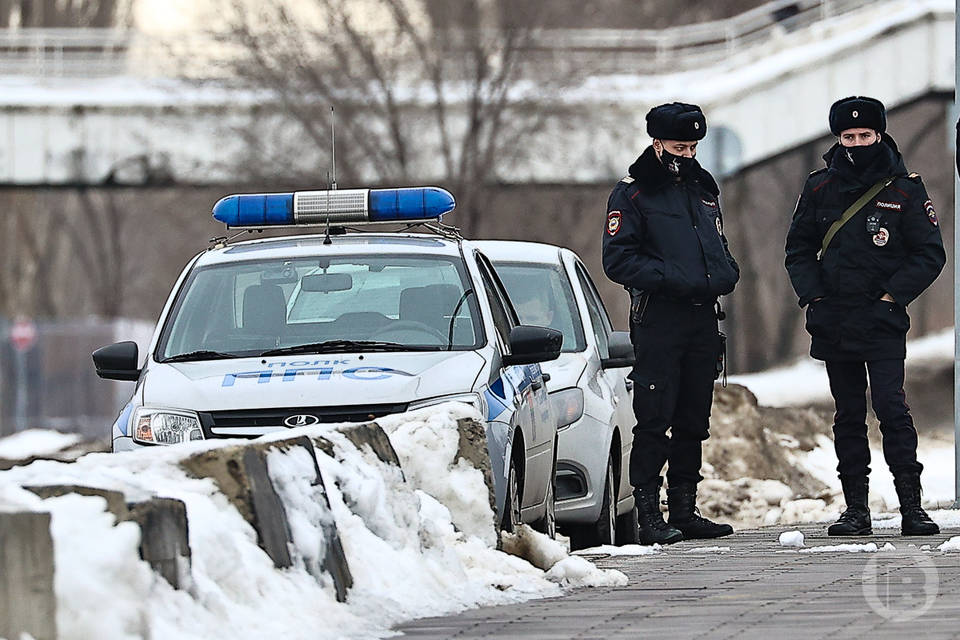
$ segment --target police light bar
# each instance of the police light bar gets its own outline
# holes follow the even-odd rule
[[[455,209],[455,200],[448,191],[437,187],[418,187],[414,188],[329,190],[285,193],[229,195],[219,200],[213,207],[213,217],[229,227],[253,227],[302,225],[347,224],[424,222],[439,220],[442,215]]]

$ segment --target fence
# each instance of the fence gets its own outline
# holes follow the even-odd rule
[[[805,28],[825,19],[869,6],[891,5],[904,0],[773,0],[754,9],[727,19],[662,29],[550,29],[537,34],[529,48],[532,56],[543,55],[566,66],[583,65],[597,72],[663,73],[717,63],[733,53],[770,40],[778,34]],[[0,75],[91,77],[125,75],[153,75],[170,72],[173,67],[165,69],[157,62],[169,53],[165,44],[132,30],[84,28],[59,28],[55,29],[0,29]]]
[[[91,354],[96,348],[124,339],[133,339],[142,345],[148,341],[152,327],[145,323],[125,321],[84,320],[29,323],[35,328],[35,339],[31,342],[15,343],[10,336],[15,323],[0,317],[0,437],[28,428],[46,428],[79,433],[90,439],[106,439],[119,410],[133,392],[133,384],[104,381],[98,378],[94,371]]]

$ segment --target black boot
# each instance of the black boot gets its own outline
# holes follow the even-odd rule
[[[895,488],[900,502],[900,512],[902,516],[902,536],[914,536],[937,535],[940,530],[938,526],[921,507],[921,489],[919,473],[903,473],[894,477]]]
[[[842,476],[841,481],[847,509],[842,513],[837,522],[828,528],[828,536],[856,536],[872,534],[871,519],[868,503],[868,482],[866,477],[847,477]]]
[[[691,484],[668,487],[667,492],[669,516],[669,524],[682,532],[684,539],[712,539],[733,534],[733,529],[730,525],[713,522],[701,516],[696,506],[696,485]]]
[[[681,531],[669,525],[664,521],[659,502],[660,488],[660,482],[635,488],[634,493],[638,511],[639,531],[640,544],[651,545],[655,543],[663,545],[682,541],[684,536]]]

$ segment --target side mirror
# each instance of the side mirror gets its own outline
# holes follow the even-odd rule
[[[511,354],[503,357],[503,366],[508,366],[539,363],[554,360],[559,357],[562,345],[563,336],[561,332],[550,328],[528,325],[521,325],[513,328],[510,334],[510,344]]]
[[[100,348],[93,352],[92,356],[96,369],[96,373],[100,378],[114,380],[135,381],[139,378],[141,371],[138,367],[138,347],[136,343],[131,341],[124,341]]]
[[[610,334],[608,346],[608,357],[601,359],[601,365],[603,369],[627,367],[633,366],[635,362],[635,354],[629,332],[623,331],[615,331]]]

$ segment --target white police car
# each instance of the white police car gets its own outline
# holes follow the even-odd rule
[[[574,549],[603,544],[637,543],[637,521],[629,475],[629,464],[635,420],[632,407],[632,381],[627,379],[635,356],[628,332],[614,331],[598,292],[584,264],[573,251],[548,244],[508,241],[484,241],[476,243],[494,264],[522,321],[551,327],[564,333],[561,357],[544,365],[544,372],[550,375],[550,393],[559,427],[557,475],[557,520],[570,538]]]
[[[250,228],[319,224],[326,226],[325,234],[290,236],[230,244],[223,241],[189,261],[166,302],[142,368],[135,342],[121,342],[98,350],[92,355],[100,378],[137,381],[135,392],[113,427],[113,450],[213,438],[252,437],[282,429],[321,422],[363,421],[452,400],[473,404],[485,417],[500,522],[508,531],[522,521],[554,533],[554,479],[556,459],[556,423],[538,363],[558,358],[563,335],[548,328],[521,325],[496,273],[478,247],[438,222],[455,205],[451,194],[437,187],[233,195],[217,202],[213,215],[229,227]],[[382,222],[422,224],[432,221],[427,233],[348,233],[338,226]]]

